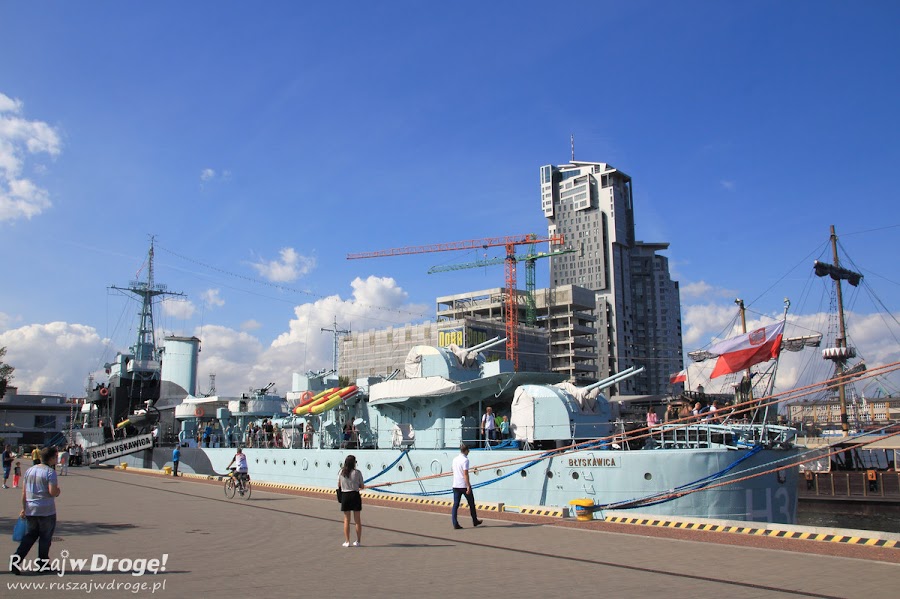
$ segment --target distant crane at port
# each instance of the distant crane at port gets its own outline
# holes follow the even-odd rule
[[[534,325],[536,321],[536,306],[534,297],[536,288],[536,261],[539,259],[578,252],[574,249],[566,249],[550,252],[535,252],[533,243],[527,254],[514,256],[517,262],[525,262],[526,272],[526,324],[530,326]],[[428,270],[428,274],[484,267],[505,263],[508,257],[495,257],[476,261],[454,264],[433,266]]]
[[[531,245],[548,241],[552,245],[562,245],[565,238],[561,235],[553,235],[546,238],[540,238],[534,234],[523,235],[487,238],[420,246],[412,246],[367,252],[347,254],[347,259],[360,259],[451,251],[468,250],[492,247],[506,247],[506,255],[503,259],[505,265],[505,294],[504,301],[506,338],[506,358],[513,363],[515,370],[518,370],[518,312],[516,292],[517,266],[518,261],[515,252],[516,245]]]

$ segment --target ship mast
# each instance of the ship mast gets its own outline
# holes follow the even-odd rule
[[[336,316],[334,316],[333,328],[321,328],[320,332],[333,332],[333,372],[337,374],[338,368],[338,358],[339,350],[338,343],[341,336],[352,333],[350,330],[339,329],[336,320]]]
[[[817,276],[829,276],[835,281],[836,298],[839,322],[839,332],[835,342],[835,347],[823,349],[823,358],[835,362],[835,376],[838,380],[838,389],[842,435],[845,437],[849,436],[849,429],[844,378],[846,374],[845,368],[847,361],[856,355],[855,348],[847,346],[847,341],[842,296],[841,280],[846,280],[853,286],[858,286],[863,276],[859,273],[845,269],[840,266],[837,248],[837,238],[834,225],[830,226],[830,239],[832,248],[833,264],[814,262],[814,269]]]
[[[166,285],[154,283],[154,246],[155,236],[151,236],[148,257],[148,270],[147,281],[132,280],[127,287],[110,286],[114,289],[131,293],[138,297],[142,303],[137,341],[132,348],[134,359],[139,365],[158,359],[158,354],[155,339],[155,331],[153,317],[153,301],[155,297],[165,295],[185,296],[181,293],[168,291]]]

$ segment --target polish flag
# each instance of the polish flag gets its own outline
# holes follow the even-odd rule
[[[784,321],[735,337],[727,339],[716,344],[707,351],[718,358],[710,378],[714,378],[746,369],[753,365],[773,359],[779,356],[783,335]]]
[[[687,373],[686,369],[678,372],[670,375],[670,384],[675,384],[681,382],[685,382],[687,377]]]

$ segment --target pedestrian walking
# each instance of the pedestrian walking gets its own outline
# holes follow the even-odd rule
[[[23,507],[20,516],[26,518],[28,529],[15,553],[19,560],[10,560],[11,571],[16,574],[22,574],[21,565],[36,541],[38,545],[38,558],[42,571],[49,568],[49,554],[52,536],[56,526],[56,514],[55,499],[60,493],[56,471],[57,451],[56,447],[46,447],[41,452],[41,463],[28,469],[25,474],[23,484],[22,503]]]
[[[457,514],[461,498],[464,494],[467,500],[473,524],[476,527],[482,524],[482,521],[477,518],[475,503],[469,476],[469,462],[468,457],[469,449],[466,444],[461,444],[460,449],[460,454],[454,458],[452,462],[453,482],[452,482],[454,498],[451,515],[452,524],[454,529],[459,529],[463,528],[458,522]]]
[[[3,490],[8,488],[7,483],[15,456],[11,449],[11,445],[6,444],[2,453],[3,482],[2,485]]]
[[[365,488],[362,474],[356,467],[356,458],[352,455],[348,455],[340,472],[338,484],[342,492],[341,504],[344,520],[344,532],[345,540],[342,547],[350,547],[350,518],[352,513],[355,525],[356,541],[352,543],[352,547],[359,547],[361,542],[361,533],[362,529],[361,516],[362,505],[360,491]]]
[[[64,448],[60,454],[59,452],[58,460],[60,471],[60,475],[67,475],[70,456],[68,448]]]
[[[181,452],[178,446],[176,446],[173,451],[172,457],[173,463],[173,476],[178,477],[178,471]]]

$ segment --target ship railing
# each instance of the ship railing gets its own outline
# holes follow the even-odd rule
[[[750,448],[757,445],[770,446],[780,445],[785,446],[791,443],[796,434],[795,430],[789,427],[763,424],[726,424],[708,421],[693,423],[668,423],[652,427],[647,437],[653,441],[644,445],[649,448],[676,449],[696,449],[717,447]]]

